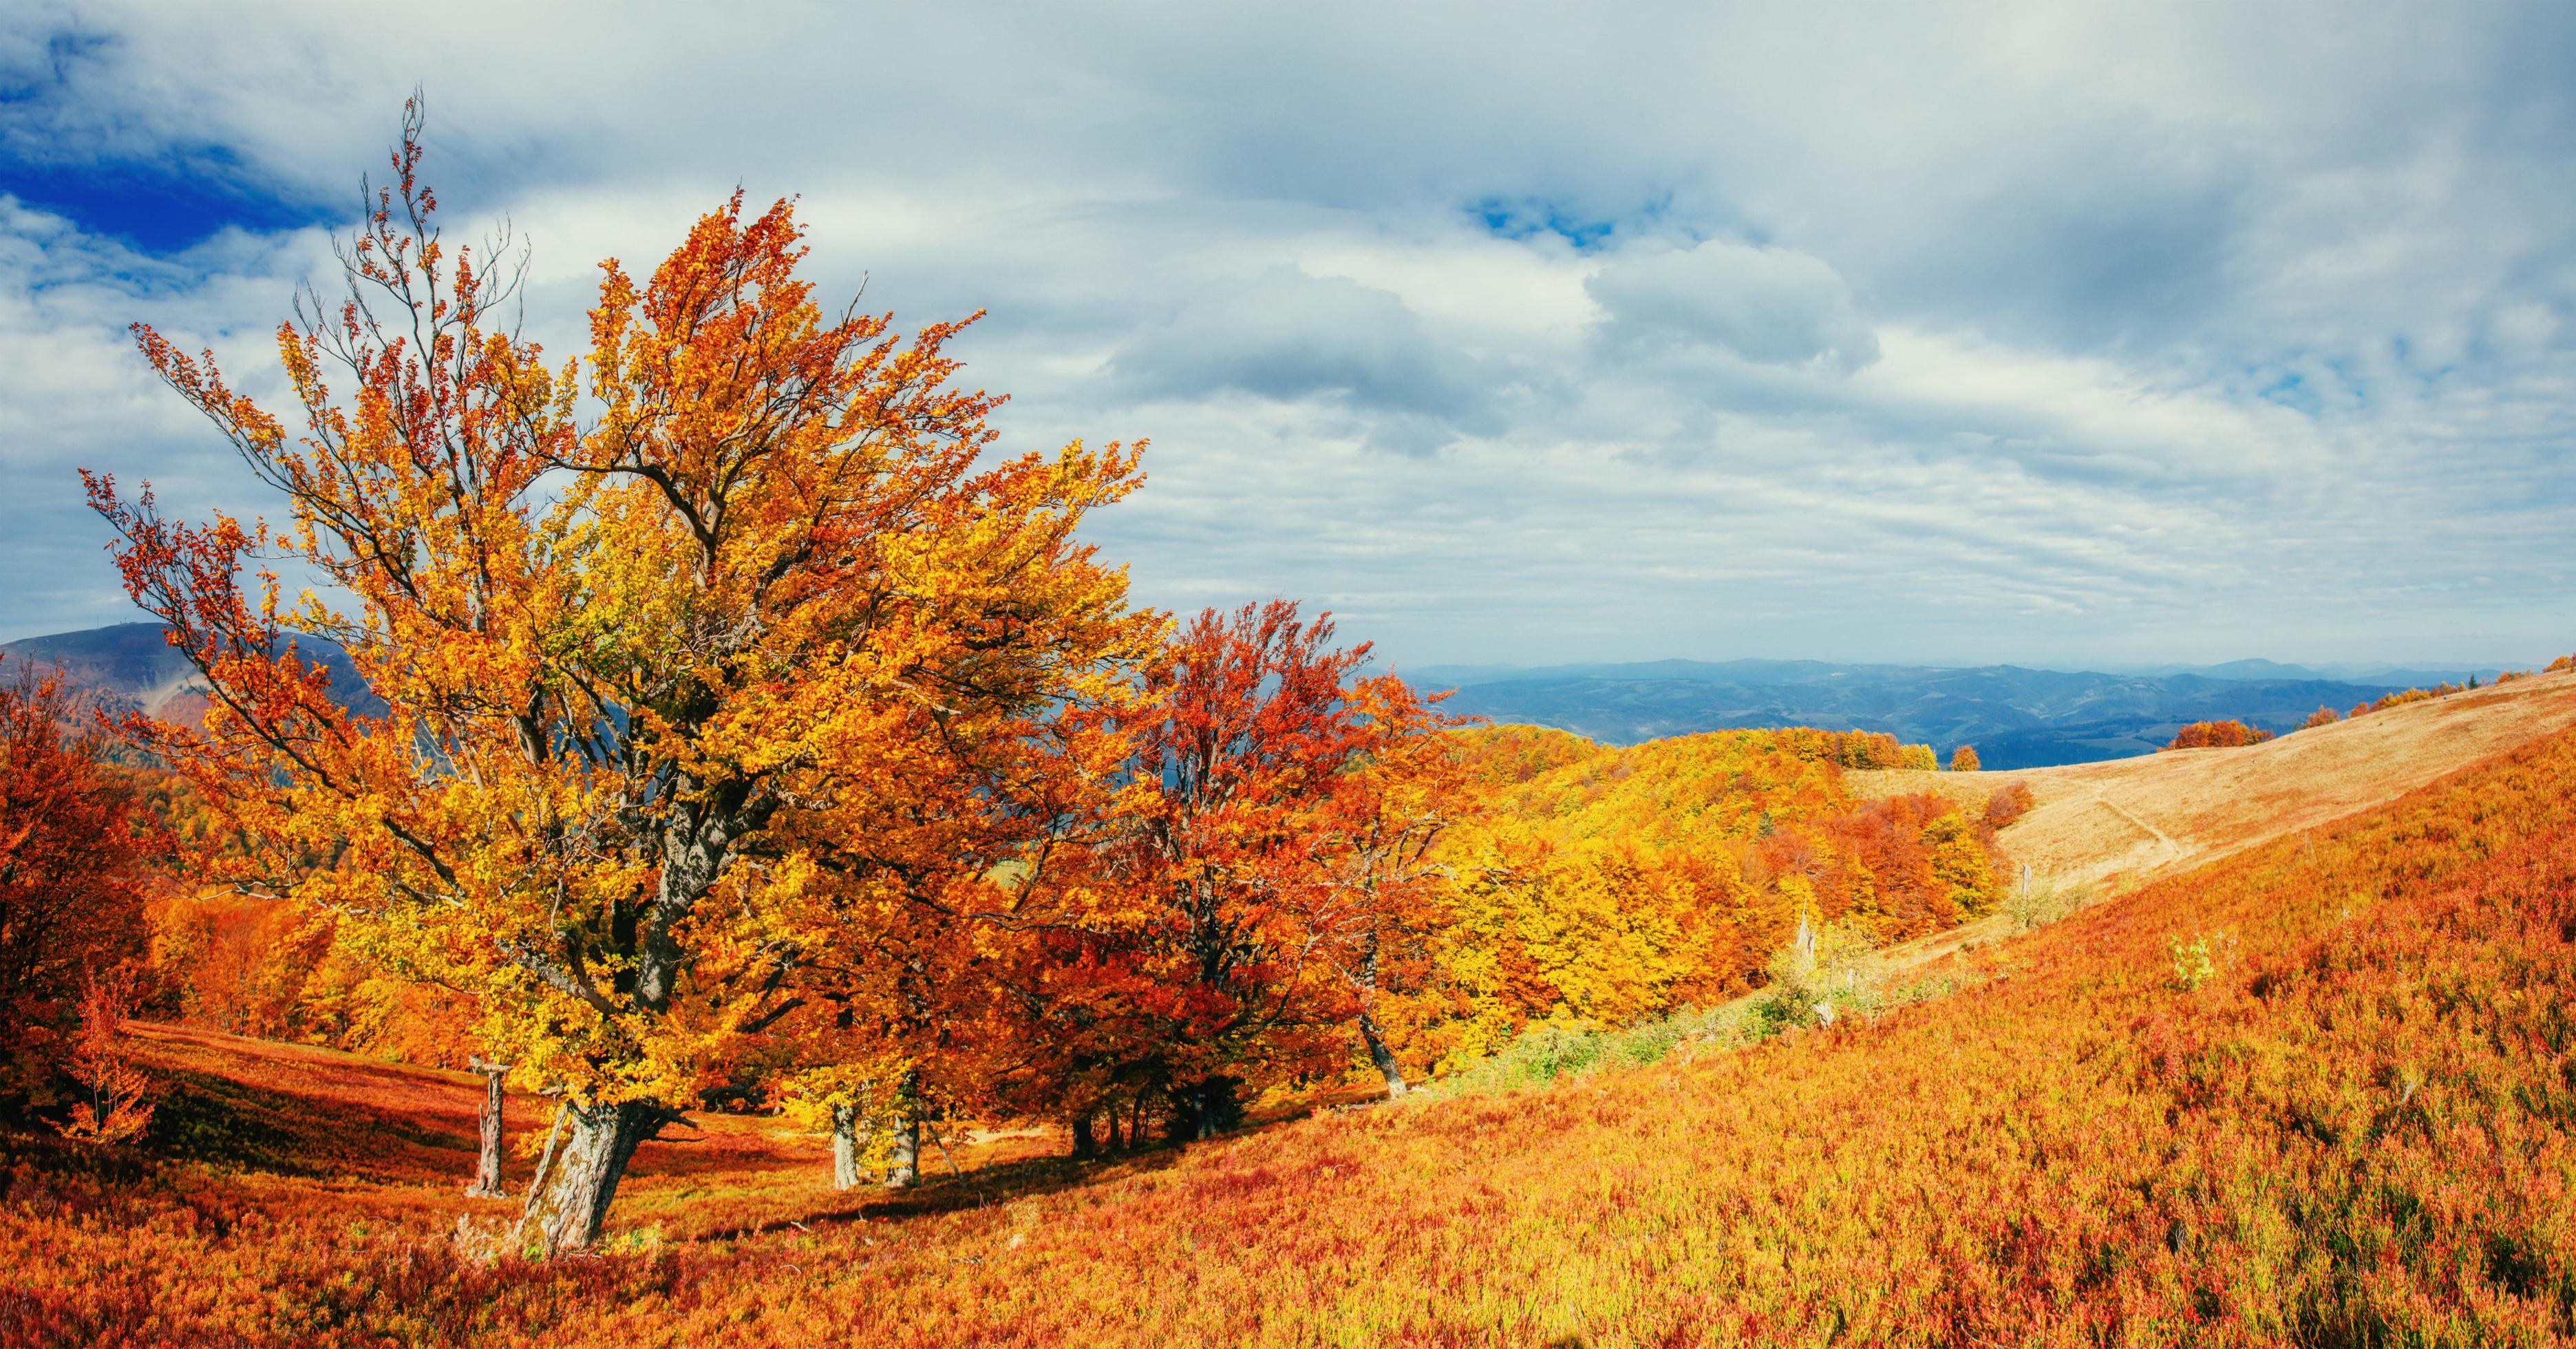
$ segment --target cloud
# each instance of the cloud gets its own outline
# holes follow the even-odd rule
[[[1815,258],[1782,249],[1767,249],[1714,240],[1683,250],[1655,250],[1617,256],[1586,282],[1586,291],[1606,310],[1606,334],[1614,343],[1677,339],[1715,344],[1749,361],[1780,365],[1813,365],[1849,373],[1877,359],[1878,341],[1856,315],[1849,288],[1832,268]]]
[[[1184,400],[1232,391],[1285,402],[1321,397],[1353,410],[1392,414],[1388,427],[1403,444],[1421,448],[1441,426],[1490,434],[1501,426],[1494,402],[1498,380],[1469,355],[1431,336],[1399,295],[1343,277],[1318,277],[1282,264],[1238,284],[1214,286],[1193,297],[1171,320],[1147,327],[1117,352],[1110,369],[1137,397]]]
[[[314,213],[345,217],[415,83],[429,86],[431,171],[460,236],[507,217],[536,247],[528,320],[553,353],[577,351],[600,257],[643,270],[738,183],[756,200],[798,193],[822,290],[916,322],[989,311],[957,345],[972,382],[1007,394],[1006,444],[1150,436],[1148,489],[1088,527],[1151,603],[1185,607],[1284,593],[1329,606],[1399,661],[1779,655],[1898,659],[2525,659],[2564,649],[2575,621],[2576,93],[2559,71],[2576,31],[2567,6],[2263,5],[2156,11],[2031,3],[1744,13],[1676,3],[1493,17],[1484,7],[1039,8],[1002,25],[952,7],[828,7],[728,25],[645,5],[615,15],[459,3],[405,19],[399,43],[368,13],[332,5],[121,5],[20,4],[0,40],[0,392],[0,638],[122,619],[71,467],[153,478],[192,508],[256,509],[218,443],[136,367],[122,325],[141,317],[210,346],[255,389],[274,387],[266,338],[298,278],[328,265]]]

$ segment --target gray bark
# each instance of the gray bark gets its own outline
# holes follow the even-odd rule
[[[502,1168],[504,1077],[509,1065],[490,1063],[477,1059],[471,1065],[486,1077],[486,1094],[480,1110],[480,1143],[476,1176],[466,1193],[473,1197],[500,1197],[504,1195]]]
[[[567,1102],[564,1111],[567,1133],[542,1178],[533,1180],[521,1227],[535,1235],[540,1254],[547,1256],[584,1249],[597,1241],[618,1185],[637,1147],[675,1116],[658,1105],[637,1102],[584,1106]]]
[[[1385,1082],[1390,1099],[1403,1097],[1408,1089],[1400,1065],[1385,1041],[1370,1012],[1363,1007],[1358,1016],[1358,1026],[1366,1048],[1374,1065],[1380,1072]]]
[[[844,1104],[832,1108],[833,1183],[836,1190],[847,1191],[861,1184],[857,1130],[858,1111],[855,1106]]]
[[[910,1187],[917,1182],[920,1127],[919,1121],[906,1114],[896,1129],[886,1182],[888,1188],[898,1189]]]

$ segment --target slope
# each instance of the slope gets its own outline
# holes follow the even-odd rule
[[[2576,726],[2576,672],[2538,676],[2377,712],[2242,748],[2170,751],[2150,756],[2047,768],[1960,774],[1883,771],[1850,773],[1847,780],[1857,796],[1933,791],[1977,807],[1999,788],[2018,782],[2031,788],[2038,805],[2000,835],[2005,850],[2048,880],[2133,885],[2373,805],[2502,751]]]
[[[1944,961],[1961,993],[1735,1053],[1686,1043],[1661,1064],[1533,1092],[1336,1113],[1004,1195],[988,1206],[890,1220],[819,1214],[768,1232],[707,1231],[547,1267],[460,1261],[433,1222],[375,1207],[365,1223],[332,1224],[352,1203],[326,1181],[140,1159],[105,1165],[23,1153],[12,1160],[0,1255],[26,1291],[0,1295],[0,1339],[28,1343],[1087,1344],[1536,1343],[2557,1344],[2576,1335],[2576,848],[2576,736],[2557,734],[2358,814],[2155,880],[2043,931]],[[717,1165],[691,1178],[704,1203],[729,1204],[736,1176]]]

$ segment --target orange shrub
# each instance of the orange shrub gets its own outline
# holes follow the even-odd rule
[[[2035,795],[2025,783],[2013,782],[1990,795],[1984,811],[1984,820],[1990,830],[1999,830],[2009,825],[2026,813],[2035,805]]]
[[[2218,747],[2237,747],[2262,743],[2274,738],[2271,732],[2258,729],[2236,720],[2191,723],[2183,727],[2165,748],[2169,750]]]
[[[2300,724],[2299,730],[2305,730],[2333,724],[2343,718],[2331,707],[2322,705]]]

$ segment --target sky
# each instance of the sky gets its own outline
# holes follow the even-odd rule
[[[301,281],[332,282],[331,255],[417,86],[451,238],[507,224],[532,250],[527,329],[559,354],[575,350],[603,257],[645,270],[738,186],[756,203],[796,196],[822,288],[913,325],[986,311],[958,346],[970,383],[1005,394],[1004,448],[1148,438],[1146,489],[1085,527],[1147,604],[1181,611],[1283,595],[1326,609],[1394,664],[1749,658],[2066,666],[2231,659],[2531,662],[2576,647],[2576,6],[2284,4],[978,6],[64,5],[0,0],[0,640],[132,620],[75,470],[149,481],[175,511],[272,512],[220,439],[149,376],[125,332],[137,320],[216,356],[255,395],[279,390],[272,333]]]

